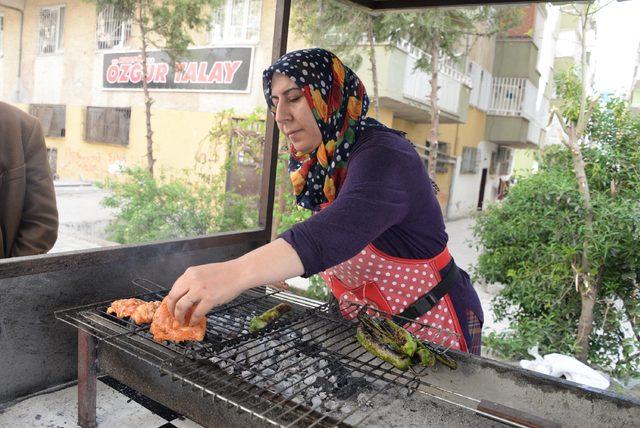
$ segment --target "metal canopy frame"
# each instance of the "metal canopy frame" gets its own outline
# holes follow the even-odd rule
[[[92,301],[111,300],[136,293],[130,280],[143,275],[169,287],[188,265],[230,260],[269,242],[271,235],[271,225],[275,188],[278,147],[278,130],[270,114],[267,120],[259,214],[260,227],[252,230],[156,242],[0,260],[0,346],[4,351],[0,363],[0,404],[36,391],[74,379],[77,373],[77,336],[65,326],[56,322],[53,316],[54,311],[84,304]],[[375,11],[388,10],[403,10],[439,6],[479,5],[480,1],[396,1],[339,0],[351,5]],[[291,0],[276,0],[272,57],[274,61],[286,52]],[[474,362],[473,367],[477,371],[488,365],[499,367],[498,374],[507,371],[498,363],[463,355],[460,357]],[[496,373],[492,368],[486,379],[495,379]],[[556,384],[556,380],[542,379],[549,384]],[[484,3],[515,3],[519,2],[497,1]],[[144,381],[138,385],[144,391]],[[5,3],[19,0],[0,0]],[[88,360],[80,364],[92,365]],[[590,394],[579,389],[579,394]]]

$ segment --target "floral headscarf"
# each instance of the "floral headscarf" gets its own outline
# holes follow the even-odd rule
[[[313,48],[288,53],[263,72],[263,86],[267,104],[274,114],[276,109],[271,100],[271,86],[274,73],[278,72],[287,76],[300,87],[313,113],[322,135],[322,142],[318,148],[309,154],[297,152],[291,147],[289,170],[298,205],[318,212],[321,205],[334,201],[345,179],[348,159],[359,134],[366,128],[373,127],[383,129],[389,129],[374,119],[365,117],[369,103],[364,86],[354,72],[347,67],[332,53],[323,49]]]

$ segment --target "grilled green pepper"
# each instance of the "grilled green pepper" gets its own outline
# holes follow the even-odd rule
[[[397,345],[399,345],[401,352],[410,357],[414,355],[418,347],[418,342],[411,333],[406,330],[389,319],[385,319],[383,322],[390,331]]]
[[[416,359],[419,364],[426,367],[433,367],[436,363],[436,358],[434,353],[432,352],[421,343],[420,343],[416,352]]]
[[[385,344],[379,341],[372,335],[367,332],[362,324],[359,324],[356,331],[356,337],[359,342],[366,350],[382,360],[391,364],[401,370],[407,370],[411,364],[410,358],[395,351],[386,346]]]
[[[392,321],[387,319],[379,320],[362,313],[358,318],[378,340],[387,345],[392,349],[409,357],[414,355],[418,347],[418,342],[411,333],[396,324]]]
[[[259,331],[263,329],[291,310],[291,305],[285,303],[281,303],[276,306],[270,309],[262,314],[258,316],[254,316],[250,321],[249,326],[249,331],[252,333]]]

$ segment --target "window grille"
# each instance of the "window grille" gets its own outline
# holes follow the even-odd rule
[[[464,147],[462,155],[461,174],[473,174],[477,173],[478,169],[478,152],[477,148],[473,147]]]
[[[29,113],[39,119],[45,136],[58,138],[65,137],[66,129],[66,106],[62,105],[36,104],[31,104],[29,108]]]
[[[3,52],[3,45],[4,27],[4,16],[1,12],[0,14],[0,57],[2,56]]]
[[[124,145],[128,145],[129,141],[129,133],[131,113],[131,108],[93,107],[87,107],[85,125],[85,140],[90,141]]]
[[[97,20],[96,34],[97,40],[97,48],[101,50],[106,49],[122,48],[126,47],[127,43],[131,36],[131,21],[118,17],[113,6],[108,6],[98,13]]]
[[[210,43],[230,42],[251,43],[255,43],[259,41],[262,0],[223,0],[222,4],[212,13],[210,36]]]
[[[64,18],[65,10],[65,6],[57,6],[53,7],[44,7],[40,9],[39,26],[39,52],[42,54],[48,54],[61,52],[63,48]]]

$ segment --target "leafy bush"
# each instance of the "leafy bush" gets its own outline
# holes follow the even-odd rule
[[[483,342],[498,354],[508,358],[525,358],[529,347],[539,343],[541,353],[554,352],[573,354],[581,307],[581,296],[576,290],[576,261],[582,249],[585,236],[583,205],[574,174],[571,155],[565,147],[549,147],[543,154],[540,171],[532,176],[519,178],[504,201],[492,206],[479,216],[474,231],[482,250],[475,274],[489,283],[499,282],[506,285],[492,303],[497,320],[507,319],[510,323],[510,330],[502,333],[488,332]],[[588,359],[590,363],[620,375],[638,373],[640,337],[640,183],[640,119],[631,116],[625,102],[613,99],[596,107],[588,128],[588,139],[582,147],[594,213],[594,222],[589,254],[592,278],[596,282],[598,293],[594,313],[594,330],[589,338],[590,348]]]
[[[133,168],[124,171],[124,180],[108,180],[101,186],[111,193],[102,201],[103,205],[117,209],[116,219],[106,228],[111,240],[125,244],[203,235],[219,232],[252,228],[257,226],[257,212],[255,208],[255,198],[240,197],[232,192],[224,192],[224,188],[220,180],[201,180],[195,179],[186,173],[170,178],[162,176],[156,181],[145,168]]]

